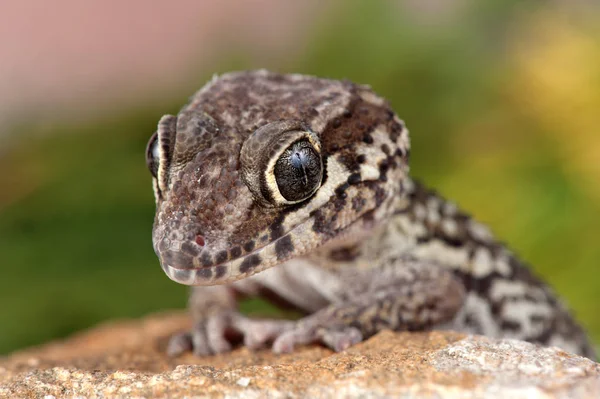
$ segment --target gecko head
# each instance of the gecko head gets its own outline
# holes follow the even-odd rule
[[[408,133],[403,124],[385,102],[366,86],[300,75],[281,75],[262,70],[227,74],[215,78],[200,90],[176,116],[164,115],[147,146],[146,161],[152,175],[157,208],[153,231],[153,245],[164,271],[174,281],[189,285],[214,285],[238,280],[295,257],[312,252],[326,243],[347,237],[357,231],[366,231],[388,216],[393,208],[393,203],[403,192],[402,185],[408,171],[407,161],[409,148]]]

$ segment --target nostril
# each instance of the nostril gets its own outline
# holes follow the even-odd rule
[[[201,235],[197,235],[195,239],[195,241],[199,246],[203,247],[205,244],[205,238]]]

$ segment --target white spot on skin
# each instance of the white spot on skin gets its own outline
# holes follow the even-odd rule
[[[377,95],[367,88],[367,90],[363,91],[360,93],[360,97],[366,102],[376,106],[382,106],[385,104],[385,100]]]
[[[435,225],[439,223],[441,219],[441,216],[439,210],[441,202],[440,198],[434,197],[429,197],[425,205],[427,214],[427,221],[430,223]]]
[[[409,193],[414,192],[415,188],[415,184],[412,179],[408,178],[406,178],[403,183],[403,185],[407,193]]]
[[[437,209],[428,208],[427,213],[427,221],[433,225],[435,225],[439,223],[441,219],[441,217]]]
[[[503,280],[499,279],[494,281],[491,287],[489,292],[490,298],[494,301],[498,301],[503,298],[510,297],[522,297],[526,294],[528,287],[525,283],[519,281],[509,280]]]
[[[458,208],[456,204],[450,201],[446,201],[443,205],[442,207],[442,211],[445,216],[455,216],[458,212]]]
[[[482,224],[471,219],[468,223],[468,227],[469,231],[475,239],[485,242],[493,241],[493,235],[487,227]]]
[[[511,268],[509,262],[509,260],[506,254],[500,254],[502,255],[498,256],[494,262],[495,270],[500,274],[504,276],[509,276],[511,273]]]
[[[491,254],[488,249],[483,247],[479,247],[475,252],[472,261],[472,266],[471,270],[473,275],[476,277],[484,277],[490,274],[494,271],[493,266],[493,262]]]
[[[427,216],[427,210],[424,205],[418,203],[414,205],[413,211],[416,219],[420,221],[424,221]]]
[[[424,224],[411,222],[407,217],[403,216],[398,216],[398,224],[401,230],[405,236],[414,238],[413,240],[419,237],[423,236],[427,234],[427,230]]]
[[[437,197],[433,196],[435,197],[429,197],[426,204],[427,208],[431,211],[435,211],[437,214],[439,207],[440,209],[441,200]]]
[[[363,181],[370,180],[377,180],[379,177],[380,173],[378,168],[371,164],[363,164],[361,165],[360,166],[360,170],[361,178]]]
[[[468,333],[474,333],[481,334],[492,337],[498,337],[502,335],[497,322],[492,315],[489,300],[481,298],[475,294],[472,293],[467,295],[463,306],[452,323],[445,328]],[[481,328],[480,330],[466,323],[466,315],[473,315],[477,321],[477,326]]]
[[[359,145],[356,149],[357,155],[363,155],[367,161],[360,166],[361,176],[362,180],[375,180],[379,179],[380,173],[378,164],[383,160],[387,158],[387,156],[381,149],[382,145],[386,145],[392,150],[395,148],[396,144],[391,141],[389,137],[389,134],[385,126],[379,126],[370,134],[373,139],[373,143],[368,145]]]
[[[234,126],[238,119],[233,117],[233,115],[229,112],[226,110],[224,110],[220,115],[224,122],[227,124],[231,126]]]
[[[446,218],[441,221],[441,227],[443,232],[449,236],[452,237],[456,236],[456,235],[458,231],[458,226],[455,220]]]
[[[550,318],[552,314],[552,310],[547,303],[536,303],[524,300],[520,301],[506,302],[503,307],[501,317],[521,325],[521,331],[519,331],[519,336],[524,337],[530,336],[528,337],[536,336],[544,332],[547,327],[547,322]],[[543,320],[534,324],[531,320],[532,316],[536,316]]]
[[[437,262],[455,269],[465,270],[465,271],[469,272],[468,251],[460,248],[451,247],[438,240],[434,240],[420,245],[415,248],[414,253],[420,258]]]

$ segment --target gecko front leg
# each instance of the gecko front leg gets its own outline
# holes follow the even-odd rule
[[[339,301],[297,321],[260,319],[251,319],[237,312],[234,291],[228,286],[195,287],[190,302],[194,324],[192,331],[173,336],[169,344],[168,353],[173,356],[189,350],[201,356],[227,352],[232,349],[231,336],[242,335],[244,346],[258,350],[273,341],[273,351],[277,353],[289,353],[297,345],[320,343],[335,351],[340,351],[364,340],[384,329],[401,330],[422,330],[451,320],[462,305],[465,293],[463,286],[448,270],[434,263],[427,263],[403,256],[383,266],[367,270],[352,270],[341,276],[345,291],[338,293]]]
[[[242,336],[244,345],[252,349],[258,349],[293,327],[293,322],[285,320],[254,320],[247,317],[238,312],[235,291],[229,286],[193,287],[189,306],[192,314],[193,326],[190,331],[177,334],[171,338],[167,347],[167,353],[171,356],[176,356],[191,350],[196,356],[207,356],[231,351],[233,342],[238,336]]]
[[[450,271],[438,265],[404,257],[395,260],[383,266],[368,270],[352,272],[343,277],[347,292],[341,295],[342,300],[296,322],[292,329],[283,332],[274,342],[273,349],[276,353],[292,352],[295,345],[319,342],[336,351],[341,351],[385,329],[400,331],[423,330],[452,320],[462,305],[465,297],[464,287]]]

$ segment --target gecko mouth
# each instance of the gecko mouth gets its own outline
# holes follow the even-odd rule
[[[184,285],[216,285],[231,282],[242,279],[283,262],[291,258],[305,253],[310,249],[315,246],[316,240],[304,239],[294,241],[294,237],[316,237],[316,233],[312,231],[313,219],[311,218],[293,228],[288,232],[275,240],[242,256],[209,266],[199,267],[188,267],[176,266],[172,264],[180,264],[191,263],[191,257],[182,262],[177,260],[181,252],[175,252],[174,259],[165,259],[161,255],[161,264],[164,271],[171,280]]]
[[[211,266],[186,268],[173,266],[161,259],[162,268],[169,278],[178,283],[191,286],[214,285],[227,283],[242,279],[284,262],[294,257],[303,255],[312,249],[328,240],[313,230],[314,218],[311,217],[277,239],[242,256]],[[358,218],[336,232],[336,237],[341,237],[362,219]]]

